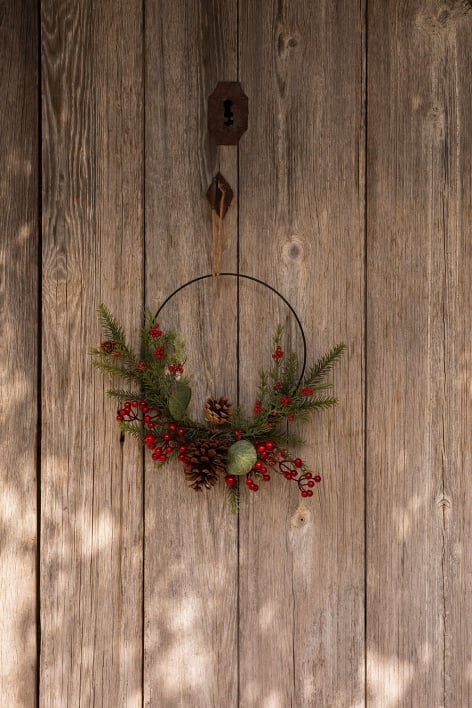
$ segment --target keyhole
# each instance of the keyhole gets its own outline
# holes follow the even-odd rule
[[[233,113],[231,110],[233,103],[230,99],[228,99],[224,101],[224,111],[225,109],[224,116],[225,119],[224,124],[226,126],[232,126],[233,124]]]

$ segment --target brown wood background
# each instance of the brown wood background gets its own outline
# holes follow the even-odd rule
[[[466,0],[332,2],[231,0],[0,0],[1,309],[0,702],[1,707],[303,708],[420,707],[472,707],[472,355],[472,4]],[[135,342],[144,303],[154,309],[177,285],[211,270],[210,214],[204,193],[218,168],[235,189],[236,199],[226,219],[222,268],[260,277],[280,290],[302,317],[312,358],[344,339],[349,351],[334,375],[339,407],[312,421],[305,451],[325,480],[298,520],[296,491],[279,479],[257,495],[243,492],[239,519],[227,514],[223,487],[196,498],[172,471],[156,474],[132,439],[121,444],[105,382],[91,367],[88,351],[100,337],[94,311],[102,300],[118,315]],[[163,325],[177,328],[186,337],[190,371],[199,372],[193,398],[225,394],[250,406],[257,368],[263,363],[275,322],[284,321],[293,347],[298,347],[296,327],[279,301],[257,286],[223,279],[217,288],[209,280],[184,291],[163,312]],[[238,79],[249,97],[249,128],[238,146],[216,149],[206,130],[206,102],[217,81]]]

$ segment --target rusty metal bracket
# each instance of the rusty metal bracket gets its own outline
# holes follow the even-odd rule
[[[248,97],[244,94],[240,82],[219,82],[213,92],[208,99],[208,128],[217,145],[237,145],[242,134],[248,129]]]

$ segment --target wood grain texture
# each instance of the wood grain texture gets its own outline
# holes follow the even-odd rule
[[[37,492],[36,485],[38,404],[37,393],[38,337],[38,72],[37,64],[38,34],[35,3],[27,1],[8,0],[0,6],[0,93],[2,109],[0,115],[0,154],[2,158],[2,176],[0,180],[0,206],[2,229],[0,240],[0,353],[2,364],[0,372],[0,460],[0,547],[1,551],[0,574],[0,694],[2,705],[31,707],[35,705],[36,676],[36,594]]]
[[[240,77],[250,103],[250,125],[240,144],[240,234],[242,271],[253,273],[278,288],[297,310],[305,326],[311,362],[339,341],[345,341],[349,352],[334,377],[340,407],[317,417],[303,431],[308,443],[300,452],[325,480],[303,513],[304,523],[291,523],[299,502],[298,492],[285,479],[276,479],[256,494],[242,494],[240,527],[240,689],[242,706],[349,706],[363,704],[364,627],[363,410],[363,248],[364,244],[363,79],[363,4],[296,1],[261,4],[243,0],[240,5]],[[241,371],[254,372],[270,355],[270,339],[278,319],[287,324],[288,346],[297,347],[296,325],[274,299],[248,298],[241,301]],[[255,377],[240,378],[243,402],[253,406]]]
[[[142,706],[142,469],[140,445],[127,440],[122,446],[114,418],[115,404],[106,398],[102,374],[93,370],[87,351],[100,341],[95,309],[102,300],[116,314],[135,343],[140,324],[143,302],[142,160],[143,156],[142,103],[142,20],[140,4],[114,0],[97,3],[42,1],[43,136],[43,401],[41,559],[41,706]]]
[[[368,106],[368,241],[367,408],[369,425],[367,434],[368,564],[367,608],[368,702],[376,706],[466,706],[472,704],[471,673],[471,501],[470,478],[471,454],[470,435],[472,406],[470,382],[472,294],[471,199],[472,13],[470,3],[429,1],[399,4],[369,3]]]
[[[235,191],[235,199],[225,219],[222,270],[236,269],[237,239],[237,149],[221,148],[217,151],[207,131],[207,99],[219,80],[236,80],[236,1],[225,3],[184,0],[148,1],[145,26],[146,34],[146,302],[154,310],[175,289],[190,279],[211,272],[211,215],[205,192],[219,169]],[[150,463],[146,468],[145,547],[145,706],[208,708],[208,706],[237,706],[237,519],[228,512],[224,480],[209,492],[197,494],[185,483],[181,464],[156,471]],[[167,329],[175,329],[186,340],[186,371],[192,379],[193,396],[189,412],[201,420],[205,398],[224,395],[236,401],[237,371],[236,288],[231,279],[221,279],[217,284],[207,281],[187,287],[167,305],[158,321]]]

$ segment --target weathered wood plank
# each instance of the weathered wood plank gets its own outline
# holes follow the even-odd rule
[[[237,249],[236,228],[237,148],[216,148],[207,132],[207,98],[220,80],[236,80],[236,2],[216,4],[201,1],[170,0],[147,3],[146,25],[146,302],[155,309],[173,290],[190,279],[211,272],[211,216],[205,193],[218,168],[235,190],[235,201],[225,220],[225,248],[221,270],[235,270]],[[146,469],[145,638],[145,701],[147,706],[208,708],[208,706],[237,706],[237,521],[227,509],[223,479],[211,491],[198,495],[186,485],[180,465],[156,472],[150,463]],[[229,278],[215,285],[210,281],[188,287],[168,304],[158,321],[167,329],[175,329],[185,338],[188,357],[185,369],[192,379],[192,415],[201,419],[205,397],[225,395],[236,400],[236,286]]]
[[[0,154],[2,158],[2,176],[0,180],[0,206],[2,225],[0,241],[0,329],[1,333],[0,416],[1,423],[0,456],[2,463],[0,478],[0,544],[1,552],[0,575],[0,695],[3,706],[35,706],[36,672],[36,593],[37,493],[36,484],[38,405],[37,394],[38,338],[38,75],[37,67],[38,33],[35,3],[28,0],[6,0],[0,9]]]
[[[322,2],[260,3],[243,0],[240,4],[240,74],[251,105],[249,130],[241,141],[240,186],[241,268],[276,286],[291,302],[303,320],[312,361],[339,340],[348,343],[348,354],[334,376],[340,408],[321,414],[303,431],[308,441],[302,454],[325,479],[312,500],[307,500],[304,521],[292,526],[291,518],[299,503],[298,492],[283,479],[274,479],[256,494],[244,493],[241,504],[240,628],[241,706],[349,706],[363,704],[364,629],[363,408],[362,402],[363,340],[363,169],[363,4]],[[242,299],[242,395],[247,407],[254,405],[255,374],[265,355],[270,360],[270,339],[278,318],[287,323],[289,340],[296,345],[296,326],[277,302],[262,298]]]
[[[43,706],[142,705],[142,464],[139,444],[127,441],[121,447],[112,402],[105,398],[103,377],[92,369],[88,350],[100,340],[95,308],[102,300],[116,313],[130,336],[136,338],[141,319],[143,300],[142,156],[143,152],[142,105],[142,27],[141,4],[115,0],[58,3],[42,0],[43,133],[43,402],[41,560],[41,678],[40,701]]]
[[[470,672],[471,661],[472,603],[470,589],[472,562],[469,540],[471,535],[470,436],[472,405],[470,385],[472,294],[471,290],[472,250],[470,237],[471,199],[472,13],[467,3],[419,1],[401,4],[369,3],[368,108],[368,383],[367,486],[368,512],[368,698],[373,706],[464,706],[472,704]]]

